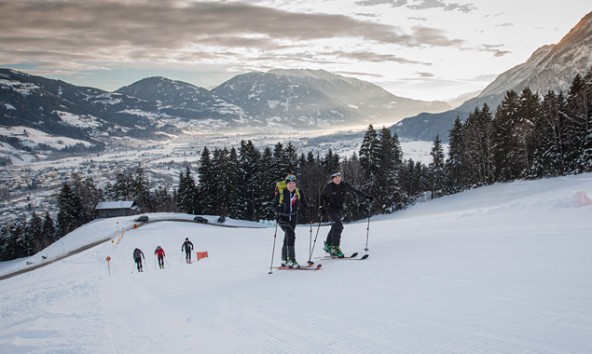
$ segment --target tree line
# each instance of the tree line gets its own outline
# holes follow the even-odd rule
[[[325,153],[299,153],[291,142],[259,149],[250,141],[241,141],[239,148],[203,148],[196,171],[189,164],[179,174],[177,187],[170,191],[162,186],[152,186],[142,167],[118,173],[113,183],[108,183],[104,190],[96,187],[91,177],[84,178],[74,173],[60,190],[56,222],[47,212],[43,217],[35,214],[0,228],[0,260],[9,260],[35,254],[71,231],[95,218],[94,207],[101,200],[134,200],[142,212],[179,212],[193,214],[222,215],[242,220],[274,219],[271,205],[275,183],[290,173],[298,176],[298,186],[304,189],[314,211],[301,214],[300,221],[304,223],[318,222],[319,196],[332,171],[340,170],[350,184],[374,197],[372,205],[349,194],[346,201],[344,217],[346,221],[358,220],[379,213],[389,213],[405,207],[420,198],[432,198],[498,182],[574,174],[592,171],[592,69],[584,76],[576,75],[567,93],[549,91],[543,98],[526,87],[521,93],[508,91],[494,114],[486,104],[474,110],[463,123],[458,117],[449,133],[449,144],[447,157],[440,137],[436,136],[431,150],[432,162],[427,165],[411,159],[404,160],[398,136],[385,127],[376,131],[371,124],[364,134],[360,149],[349,157],[341,156],[330,149]]]

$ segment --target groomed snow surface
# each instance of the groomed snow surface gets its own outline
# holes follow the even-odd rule
[[[341,244],[345,252],[363,251],[369,234],[369,258],[363,261],[325,260],[320,271],[275,271],[269,274],[275,227],[229,220],[225,224],[239,227],[215,227],[216,216],[211,216],[209,225],[177,221],[150,222],[134,229],[132,217],[99,220],[77,230],[34,257],[0,264],[0,275],[48,261],[87,244],[106,239],[98,245],[35,270],[0,281],[0,353],[390,353],[592,353],[592,174],[498,184],[423,203],[393,214],[374,217],[369,221],[346,224]],[[308,259],[310,239],[315,237],[317,226],[299,225],[297,229],[297,257],[302,264]],[[195,251],[208,251],[208,258],[185,265],[181,245],[186,236],[195,244]],[[135,272],[131,253],[136,246],[146,253],[145,273]],[[168,254],[165,270],[155,268],[154,249],[160,244]],[[322,256],[322,244],[329,226],[321,226],[313,256]],[[149,214],[151,220],[192,219],[189,215]],[[278,265],[282,233],[278,230],[274,265]],[[109,276],[106,257],[111,256]]]

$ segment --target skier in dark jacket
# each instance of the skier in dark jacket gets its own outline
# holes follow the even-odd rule
[[[145,259],[143,252],[138,248],[135,248],[134,252],[133,250],[133,258],[136,264],[138,272],[143,272],[142,259]]]
[[[325,187],[321,193],[320,198],[320,206],[321,215],[327,214],[332,223],[331,228],[327,236],[323,249],[332,256],[343,258],[344,255],[340,248],[341,234],[343,230],[343,223],[341,222],[343,211],[343,205],[345,198],[347,192],[352,192],[371,201],[373,200],[373,197],[365,194],[352,186],[348,183],[342,180],[342,176],[340,172],[336,171],[331,174],[331,181]]]
[[[288,175],[285,180],[286,186],[284,190],[279,190],[274,199],[273,204],[277,214],[278,223],[284,232],[284,237],[282,249],[282,266],[287,266],[293,268],[299,268],[300,266],[296,260],[295,251],[295,230],[296,226],[298,209],[301,203],[303,208],[308,208],[304,192],[296,187],[296,176],[292,175]]]
[[[159,246],[158,245],[154,253],[156,256],[158,260],[159,267],[162,269],[164,269],[164,257],[166,256],[164,250]]]
[[[182,245],[182,251],[186,251],[185,252],[186,263],[191,263],[191,254],[194,247],[191,241],[190,242],[188,238],[187,237]]]

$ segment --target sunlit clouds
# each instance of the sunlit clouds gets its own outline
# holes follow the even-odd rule
[[[518,9],[511,7],[511,1],[499,1],[495,7],[483,0],[468,2],[454,2],[433,0],[413,1],[178,1],[115,1],[97,0],[61,1],[5,1],[0,1],[0,66],[62,79],[76,84],[113,90],[132,82],[122,80],[158,75],[184,80],[202,87],[212,87],[237,74],[254,70],[285,69],[322,69],[341,75],[356,73],[357,78],[373,82],[400,96],[423,99],[443,99],[483,87],[488,83],[477,80],[480,75],[497,74],[523,62],[522,58],[540,46],[548,43],[542,35],[527,43],[514,43],[511,34],[516,29]],[[540,27],[532,33],[555,31],[564,34],[584,15],[587,1],[566,0],[580,6],[564,15],[567,19],[553,24],[537,23]],[[464,81],[464,85],[448,86],[447,91],[429,91],[434,82],[441,79],[445,82]],[[417,88],[396,84],[411,78]],[[526,16],[522,21],[537,20]],[[528,4],[539,4],[533,0],[527,0]]]

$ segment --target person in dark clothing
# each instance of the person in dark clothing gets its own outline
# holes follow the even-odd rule
[[[194,247],[191,241],[190,242],[188,238],[187,237],[182,245],[182,251],[186,251],[185,252],[186,263],[191,263],[191,254]]]
[[[296,176],[292,175],[288,175],[285,181],[286,185],[284,189],[277,191],[273,201],[273,205],[276,211],[279,225],[284,232],[284,237],[282,249],[282,266],[286,266],[299,269],[300,265],[296,260],[295,251],[295,230],[296,226],[298,209],[301,203],[303,208],[307,208],[308,204],[305,197],[304,192],[296,187]]]
[[[154,253],[156,256],[158,260],[159,267],[162,269],[164,269],[164,257],[166,256],[164,250],[159,246],[158,245]]]
[[[343,230],[342,216],[343,212],[343,206],[347,192],[352,192],[371,201],[373,200],[373,197],[365,194],[344,181],[340,172],[336,171],[331,174],[331,181],[325,186],[320,195],[320,209],[321,215],[327,215],[332,222],[331,228],[327,236],[323,249],[332,256],[343,258],[344,255],[340,248],[341,235]]]
[[[142,258],[143,259],[145,259],[143,252],[138,248],[134,248],[136,249],[133,252],[133,258],[136,264],[138,272],[143,272]]]

